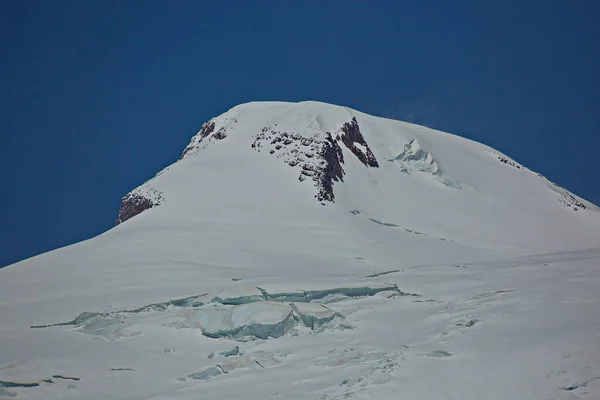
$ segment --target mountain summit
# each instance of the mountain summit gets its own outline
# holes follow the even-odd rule
[[[0,270],[0,398],[47,399],[268,399],[272,398],[324,400],[345,399],[542,399],[600,398],[600,289],[600,214],[594,206],[490,147],[453,135],[403,122],[371,116],[348,108],[316,102],[259,102],[240,105],[204,123],[177,161],[123,197],[115,227],[100,236],[23,261]]]
[[[558,186],[494,149],[460,137],[412,124],[371,116],[348,108],[317,102],[286,103],[258,102],[240,105],[205,123],[185,149],[179,161],[124,197],[116,224],[120,224],[148,209],[158,207],[143,217],[148,219],[179,218],[183,209],[186,220],[204,221],[213,220],[223,212],[230,218],[247,221],[265,218],[288,223],[313,219],[375,220],[474,245],[521,247],[524,252],[576,248],[596,244],[599,215],[595,206]],[[324,206],[327,210],[314,210],[317,204]]]

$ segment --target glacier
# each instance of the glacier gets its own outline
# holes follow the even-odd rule
[[[229,399],[459,399],[600,399],[600,214],[597,207],[496,150],[464,138],[409,123],[372,116],[346,107],[306,100],[298,103],[256,102],[239,105],[199,125],[200,129],[176,161],[123,197],[114,228],[96,237],[0,269],[0,399]]]

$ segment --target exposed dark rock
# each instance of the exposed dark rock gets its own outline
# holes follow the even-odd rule
[[[362,163],[368,166],[377,168],[379,166],[378,162],[363,137],[355,117],[353,117],[351,121],[344,124],[341,129],[342,133],[340,138],[347,148],[352,151],[353,154],[357,156]],[[365,149],[364,151],[357,147],[356,144],[360,144]]]
[[[186,154],[190,151],[194,149],[196,147],[192,144],[191,144],[186,147],[181,155],[178,160],[179,160],[183,159]]]
[[[477,320],[472,319],[474,320],[469,320],[465,325],[466,327],[470,327],[474,326],[477,322]]]
[[[211,134],[215,130],[215,125],[214,121],[208,121],[202,125],[201,129],[199,133],[201,140],[205,138]],[[197,147],[195,141],[192,141],[184,150],[182,154],[179,159],[180,160],[190,151]],[[224,132],[220,133],[218,132],[219,137],[216,139],[221,139],[226,136]]]
[[[202,138],[206,137],[211,134],[214,130],[215,129],[215,125],[214,121],[209,121],[205,123],[204,123],[201,128],[200,135]]]
[[[154,201],[143,196],[133,193],[129,193],[122,199],[118,217],[115,223],[115,226],[139,214],[144,211],[153,207],[156,205]]]
[[[523,168],[517,163],[510,160],[506,157],[502,156],[498,156],[498,158],[501,162],[519,169]]]
[[[297,133],[276,131],[269,127],[264,127],[261,133],[257,134],[251,147],[258,151],[266,145],[269,150],[269,154],[274,154],[278,151],[278,158],[283,157],[285,163],[292,167],[300,167],[299,181],[303,182],[310,178],[314,181],[318,191],[315,197],[320,201],[334,201],[333,188],[333,182],[342,180],[344,173],[341,165],[344,161],[342,151],[336,140],[334,140],[329,132],[324,139],[313,137],[306,137]],[[305,146],[302,151],[297,150],[301,146]]]
[[[221,140],[227,137],[224,127],[220,129],[215,133],[212,137],[218,140]]]
[[[264,127],[261,132],[256,135],[251,147],[259,152],[265,146],[271,155],[277,153],[277,158],[283,158],[285,163],[292,167],[300,167],[299,181],[303,182],[311,178],[317,189],[316,199],[321,202],[334,202],[333,182],[343,181],[344,171],[342,167],[344,160],[343,153],[338,142],[342,139],[338,136],[334,139],[328,131],[323,138],[320,133],[311,137],[307,137],[298,133],[277,131],[270,127]],[[356,120],[352,121],[346,130],[350,138],[355,138],[367,151],[367,155],[354,146],[368,164],[377,166],[377,162],[365,142],[358,130]],[[354,143],[350,139],[348,143]]]
[[[322,169],[320,176],[318,187],[319,190],[316,196],[317,200],[334,202],[333,184],[334,182],[343,181],[343,176],[345,173],[342,167],[344,160],[342,151],[339,145],[332,137],[330,133],[327,133],[327,137],[320,151],[319,156],[325,161],[325,165]]]

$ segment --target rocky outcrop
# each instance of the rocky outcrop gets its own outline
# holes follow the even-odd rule
[[[349,150],[366,166],[378,168],[379,164],[365,140],[361,132],[357,121],[354,116],[351,121],[346,123],[342,126],[340,139]]]
[[[200,133],[199,133],[202,138],[206,137],[212,133],[214,131],[215,127],[215,122],[213,121],[208,121],[202,125]]]
[[[502,163],[512,166],[518,169],[522,169],[521,165],[509,159],[508,157],[499,155],[498,158]]]
[[[179,159],[179,160],[183,159],[186,154],[190,151],[196,148],[198,142],[209,136],[210,134],[214,132],[215,128],[215,122],[211,120],[202,125],[201,129],[197,136],[199,136],[199,141],[193,140],[184,150],[182,154]],[[221,139],[227,136],[222,131],[218,132],[219,136],[217,139]]]
[[[317,189],[315,197],[319,202],[334,202],[335,198],[333,189],[334,183],[342,181],[345,174],[343,167],[344,161],[344,156],[339,142],[341,142],[367,167],[379,167],[378,162],[361,133],[356,118],[352,118],[352,120],[343,124],[335,139],[330,132],[310,132],[304,133],[276,131],[272,126],[264,127],[260,133],[256,135],[251,147],[258,152],[265,151],[281,159],[290,166],[299,168],[300,172],[298,179],[302,182],[310,179],[314,182]]]
[[[224,127],[220,129],[215,133],[214,133],[212,137],[217,140],[221,140],[227,137]]]
[[[116,226],[141,213],[146,210],[159,205],[162,200],[162,196],[159,192],[155,192],[152,196],[147,196],[137,193],[131,192],[122,198],[119,212],[117,220],[115,222],[115,226]]]
[[[317,189],[316,199],[321,202],[334,202],[333,186],[334,182],[343,181],[344,171],[342,167],[344,160],[341,148],[336,140],[332,137],[331,133],[316,132],[310,136],[292,132],[283,132],[277,131],[270,127],[264,127],[262,132],[256,135],[251,147],[258,152],[265,150],[270,154],[282,159],[288,166],[299,168],[299,181],[303,182],[310,179],[314,182]]]
[[[343,181],[344,171],[342,167],[344,160],[341,148],[336,141],[332,138],[331,134],[327,133],[327,138],[321,150],[319,155],[325,163],[321,168],[318,175],[318,192],[316,196],[317,200],[334,202],[335,197],[333,191],[333,182]]]

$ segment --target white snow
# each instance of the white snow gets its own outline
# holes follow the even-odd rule
[[[240,105],[211,120],[222,138],[194,136],[186,156],[134,191],[161,203],[93,239],[35,257],[0,270],[0,398],[33,399],[229,399],[499,399],[600,399],[600,215],[597,208],[485,145],[420,126],[370,116],[350,109],[316,102],[290,103],[265,102]],[[344,180],[333,184],[335,202],[317,202],[315,181],[298,179],[304,165],[319,167],[319,148],[312,145],[334,135],[355,116],[363,137],[379,163],[379,168],[366,167],[342,142]],[[290,143],[274,142],[272,131],[296,136]]]

